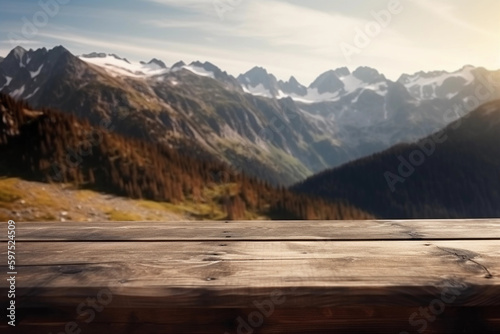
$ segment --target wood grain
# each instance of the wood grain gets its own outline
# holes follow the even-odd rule
[[[272,303],[273,311],[259,326],[252,327],[252,333],[416,333],[419,328],[409,322],[409,317],[420,309],[442,304],[446,308],[434,321],[427,321],[426,333],[500,333],[500,221],[492,220],[463,221],[271,222],[199,222],[155,223],[148,226],[143,223],[17,223],[16,259],[17,263],[16,299],[21,333],[62,332],[67,321],[80,324],[83,333],[238,333],[239,319],[246,319],[257,310],[259,305]],[[110,295],[110,300],[88,325],[77,311],[78,305],[103,296]],[[7,305],[6,293],[0,294],[0,308]],[[7,280],[0,280],[0,289],[7,289]],[[2,333],[10,329],[3,323],[0,327]],[[0,252],[6,258],[6,247],[1,247]],[[0,271],[7,272],[6,266],[0,263]]]
[[[127,222],[81,223],[35,222],[17,224],[17,240],[22,241],[175,241],[196,240],[241,241],[328,240],[485,240],[500,239],[500,220],[426,220],[422,221],[295,221],[288,222],[278,221],[227,222],[223,221],[175,222],[154,223],[150,222]],[[5,224],[1,227],[6,229]]]

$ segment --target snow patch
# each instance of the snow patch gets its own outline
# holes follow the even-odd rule
[[[18,89],[14,90],[10,95],[12,96],[10,97],[17,98],[21,97],[25,90],[25,85],[24,85]]]
[[[445,81],[450,78],[463,78],[465,81],[465,85],[469,85],[474,82],[475,77],[473,73],[474,67],[466,67],[461,70],[453,73],[442,73],[442,74],[426,78],[418,74],[408,77],[407,82],[404,83],[404,86],[410,91],[419,91],[419,97],[422,99],[433,99],[437,98],[436,89],[441,86],[442,86]],[[449,94],[448,98],[452,97],[457,94]]]
[[[183,68],[188,70],[197,75],[205,77],[209,77],[213,79],[215,79],[215,76],[213,72],[208,71],[205,69],[204,68],[192,65],[185,65],[187,66],[183,66]]]
[[[31,72],[30,70],[30,75],[32,79],[39,75],[44,65],[42,64],[38,69],[37,71]]]
[[[373,91],[377,94],[381,96],[386,96],[388,92],[388,86],[386,82],[382,82],[377,84],[371,85],[366,86],[365,89],[371,90]]]
[[[245,92],[255,96],[259,96],[263,97],[272,98],[274,97],[269,90],[266,89],[263,85],[264,84],[258,84],[258,85],[254,87],[252,86],[242,86],[242,87],[244,91]]]
[[[355,77],[354,75],[350,74],[339,79],[344,83],[344,89],[347,94],[355,92],[355,91],[363,86],[364,82]]]
[[[142,78],[160,75],[163,74],[168,73],[168,69],[163,68],[156,64],[144,64],[133,62],[129,62],[124,59],[119,59],[115,56],[111,55],[107,55],[103,57],[91,57],[81,56],[78,58],[85,62],[104,68],[108,73],[121,76],[125,76],[137,78]]]
[[[6,79],[6,83],[1,87],[0,86],[0,90],[1,90],[9,85],[12,80],[12,78],[7,76],[4,78]]]
[[[317,88],[312,88],[314,89],[308,89],[307,95],[303,96],[299,96],[294,94],[290,95],[290,96],[294,101],[309,104],[320,102],[332,101],[336,101],[340,98],[340,94],[339,92],[331,93],[326,93],[320,94]]]
[[[39,90],[39,88],[36,88],[32,93],[25,97],[24,98],[24,99],[28,99],[34,96]]]

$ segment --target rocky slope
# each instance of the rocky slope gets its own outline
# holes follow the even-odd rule
[[[484,105],[440,131],[413,144],[401,144],[379,153],[319,174],[293,187],[295,191],[317,195],[326,198],[347,201],[379,217],[386,219],[455,218],[500,218],[500,101],[494,101]]]
[[[400,142],[411,142],[438,130],[467,113],[480,104],[500,97],[500,72],[492,72],[468,66],[454,73],[438,72],[404,75],[396,82],[390,81],[373,68],[361,67],[352,72],[347,67],[325,72],[307,87],[292,77],[285,83],[258,66],[235,79],[211,63],[195,62],[189,65],[179,62],[169,67],[157,58],[147,62],[135,63],[115,55],[97,53],[76,57],[63,48],[28,50],[18,47],[11,51],[0,65],[0,90],[16,98],[23,98],[37,108],[50,107],[66,111],[123,135],[169,145],[187,152],[228,163],[237,169],[276,184],[288,184],[301,180],[314,173],[380,151]]]

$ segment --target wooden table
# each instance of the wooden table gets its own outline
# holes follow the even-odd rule
[[[327,221],[276,222],[80,223],[17,223],[16,232],[16,311],[17,333],[221,333],[492,333],[500,333],[500,220],[437,221]],[[7,278],[7,226],[3,223],[1,248],[2,256],[1,271]],[[6,279],[0,279],[0,305],[4,313],[8,304]],[[3,313],[0,333],[14,333]]]

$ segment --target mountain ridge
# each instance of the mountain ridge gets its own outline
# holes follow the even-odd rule
[[[455,90],[453,98],[422,99],[411,94],[404,84],[388,80],[374,69],[360,68],[352,73],[345,67],[327,73],[341,81],[343,88],[332,93],[320,94],[303,86],[293,77],[288,82],[290,91],[311,92],[310,100],[299,96],[291,97],[281,93],[280,97],[269,97],[246,93],[238,80],[209,62],[177,63],[171,68],[125,61],[120,56],[96,53],[97,64],[75,56],[61,46],[51,50],[43,49],[27,51],[23,49],[12,50],[0,66],[0,90],[16,98],[25,99],[37,108],[49,107],[69,112],[94,124],[112,124],[113,131],[125,136],[161,143],[195,152],[229,164],[249,174],[277,184],[290,185],[318,172],[388,148],[397,143],[414,141],[440,129],[472,110],[470,98],[475,98],[478,88],[482,93],[490,75],[500,84],[500,72],[489,72],[480,68],[465,68],[475,79],[468,84],[446,83],[444,91]],[[485,102],[500,97],[500,86],[489,85]],[[286,83],[277,81],[273,75],[269,80],[279,92]],[[259,73],[269,77],[268,71],[261,67]]]
[[[371,217],[349,205],[339,202],[331,202],[309,196],[300,196],[237,172],[224,164],[207,160],[170,149],[166,146],[123,137],[98,127],[94,127],[86,120],[82,120],[73,115],[47,109],[35,110],[22,101],[16,101],[8,95],[0,93],[0,155],[10,163],[0,165],[0,173],[4,176],[21,177],[28,180],[58,183],[70,183],[78,187],[133,198],[180,204],[188,201],[199,206],[209,202],[215,212],[219,206],[225,208],[227,216],[219,219],[244,219],[254,215],[280,219],[361,219]]]
[[[500,99],[485,104],[469,114],[452,123],[444,129],[412,144],[400,144],[380,153],[360,159],[337,168],[325,171],[290,188],[300,193],[311,193],[326,198],[347,201],[383,219],[426,219],[487,218],[500,217],[500,147],[498,146],[500,129]]]

